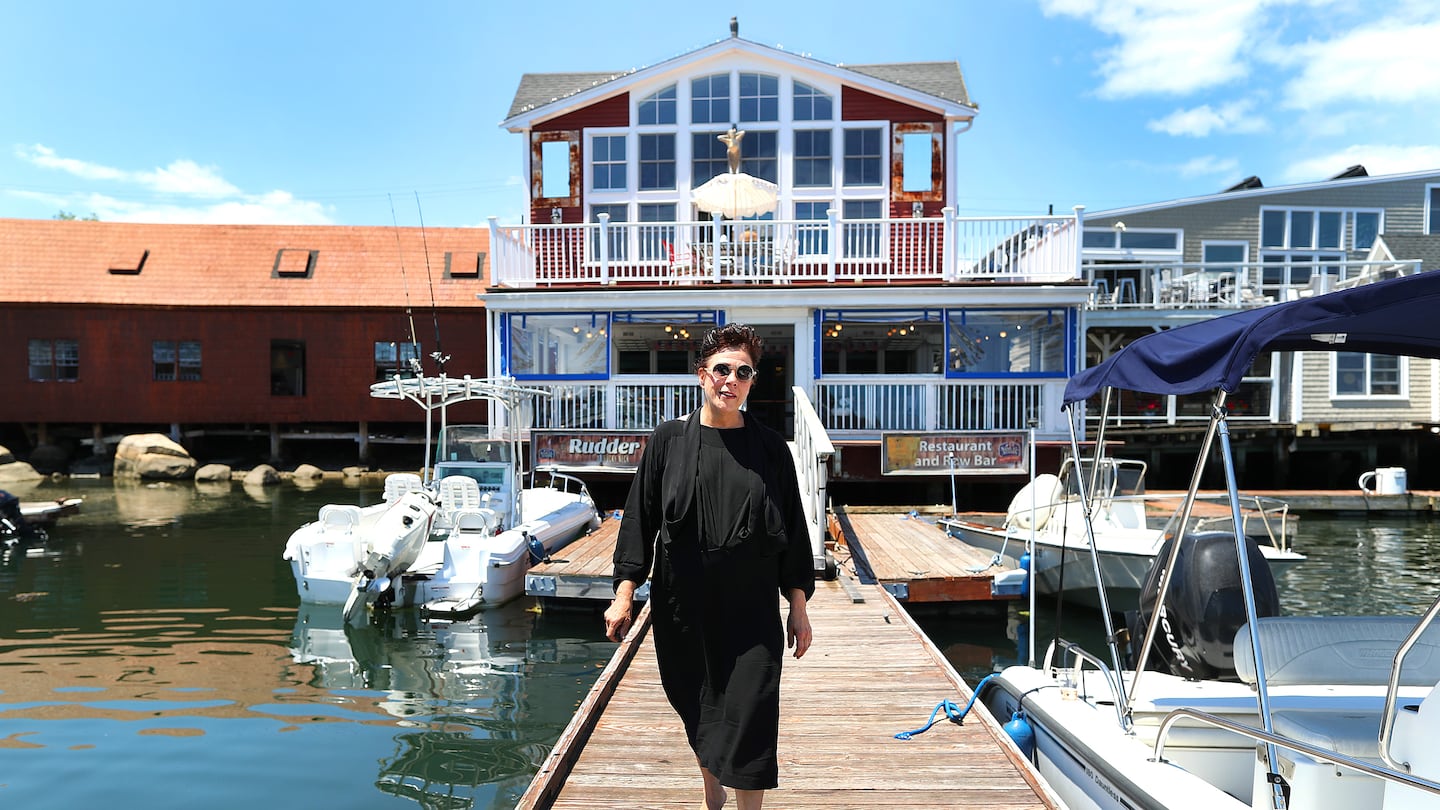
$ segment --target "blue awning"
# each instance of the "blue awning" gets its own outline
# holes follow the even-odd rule
[[[1088,399],[1107,387],[1160,395],[1184,395],[1221,389],[1233,394],[1259,354],[1264,351],[1313,351],[1354,352],[1434,358],[1440,357],[1440,272],[1426,272],[1224,316],[1140,337],[1097,366],[1083,370],[1069,380],[1063,397],[1065,405]]]

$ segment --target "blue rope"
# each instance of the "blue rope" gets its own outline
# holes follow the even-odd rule
[[[963,724],[963,719],[971,709],[981,689],[994,675],[992,674],[982,679],[972,691],[972,696],[962,710],[957,704],[948,699],[944,700],[937,704],[925,726],[909,731],[900,732],[893,736],[898,740],[908,740],[927,731],[936,724],[938,717],[943,711],[947,719],[958,725]]]

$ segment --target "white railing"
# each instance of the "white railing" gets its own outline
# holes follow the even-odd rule
[[[861,379],[853,375],[814,382],[813,413],[826,434],[872,438],[884,431],[928,430],[1025,430],[1033,425],[1039,434],[1062,436],[1066,430],[1059,406],[1065,383],[1063,379],[1028,382],[928,380],[901,381],[893,377]],[[552,391],[552,396],[538,396],[518,413],[520,429],[650,430],[661,422],[688,413],[701,405],[701,392],[691,375],[669,375],[645,378],[654,382],[610,381],[587,383],[553,383],[526,381],[525,386]],[[797,399],[797,436],[800,428],[799,403]],[[808,395],[804,406],[812,408]]]
[[[1421,261],[1371,261],[1342,259],[1337,261],[1314,261],[1195,263],[1086,263],[1082,275],[1095,289],[1089,305],[1092,310],[1123,309],[1226,309],[1253,308],[1421,271]]]
[[[1024,430],[1034,425],[1039,433],[1061,435],[1065,429],[1059,408],[1065,380],[1051,380],[1019,383],[994,381],[921,381],[912,383],[863,381],[852,378],[843,380],[826,379],[815,383],[815,403],[822,422],[832,434],[874,433],[879,431]]]
[[[803,388],[796,386],[792,388],[795,406],[794,446],[797,475],[809,531],[813,560],[817,571],[826,567],[825,548],[827,501],[828,467],[835,450],[825,429]]]
[[[500,287],[521,287],[628,283],[691,284],[736,282],[955,281],[978,279],[1037,282],[1078,279],[1080,215],[1015,218],[960,218],[948,207],[940,218],[841,220],[833,209],[826,220],[697,221],[689,222],[613,222],[603,213],[595,223],[502,226],[490,219],[493,282]]]

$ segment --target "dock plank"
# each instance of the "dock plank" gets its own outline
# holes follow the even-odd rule
[[[842,508],[836,508],[835,522],[845,541],[868,565],[876,580],[885,585],[904,585],[905,603],[1002,601],[1014,597],[998,597],[992,594],[991,586],[995,575],[1004,569],[990,567],[991,555],[954,539],[931,521],[905,513],[861,512],[850,513]]]
[[[809,610],[817,641],[803,660],[786,659],[782,680],[782,718],[780,736],[780,788],[767,794],[767,804],[792,808],[1054,808],[1060,804],[988,714],[974,709],[963,725],[943,723],[911,741],[894,740],[893,734],[922,724],[939,700],[968,701],[969,689],[894,599],[877,586],[858,586],[866,600],[856,604],[839,582],[819,582]],[[699,773],[679,722],[660,688],[646,610],[610,665],[584,704],[519,804],[519,808],[692,808],[701,805]]]

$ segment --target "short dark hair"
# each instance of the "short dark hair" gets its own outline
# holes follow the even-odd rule
[[[696,371],[705,368],[707,359],[719,352],[729,350],[742,350],[750,355],[752,362],[759,362],[763,344],[762,340],[753,328],[745,324],[731,323],[708,331],[702,338],[699,355],[696,364]]]

